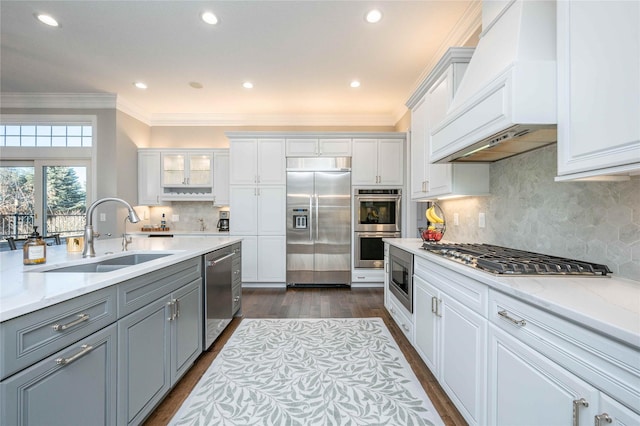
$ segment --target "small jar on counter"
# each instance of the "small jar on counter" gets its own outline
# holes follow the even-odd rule
[[[46,262],[46,244],[37,231],[37,226],[34,226],[34,229],[32,233],[24,244],[23,249],[23,264],[28,265],[38,264],[42,264]]]

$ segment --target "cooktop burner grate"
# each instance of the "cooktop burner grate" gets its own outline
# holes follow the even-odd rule
[[[611,273],[610,269],[605,265],[547,255],[487,244],[472,244],[424,242],[422,248],[430,252],[481,270],[495,274],[516,275],[571,275],[594,276],[605,276]]]

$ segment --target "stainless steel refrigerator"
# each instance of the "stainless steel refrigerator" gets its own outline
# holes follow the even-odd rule
[[[287,286],[301,285],[336,286],[351,285],[351,159],[347,157],[332,158],[324,157],[306,157],[302,158],[287,158]]]

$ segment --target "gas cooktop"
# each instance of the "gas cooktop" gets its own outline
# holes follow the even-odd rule
[[[485,244],[446,243],[424,242],[422,248],[432,253],[486,272],[503,275],[551,275],[555,276],[564,275],[596,276],[600,277],[613,273],[606,265],[598,264],[577,260],[551,256],[493,245]]]

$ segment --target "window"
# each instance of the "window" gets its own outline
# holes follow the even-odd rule
[[[38,226],[38,232],[45,237],[55,234],[63,236],[82,234],[84,228],[86,210],[91,199],[92,154],[94,149],[95,116],[10,116],[2,115],[0,122],[0,238],[11,236],[18,239],[26,238],[33,230],[33,226]]]
[[[93,139],[93,128],[91,124],[83,125],[65,125],[59,124],[33,125],[18,124],[14,125],[0,125],[0,146],[7,147],[91,147]]]

